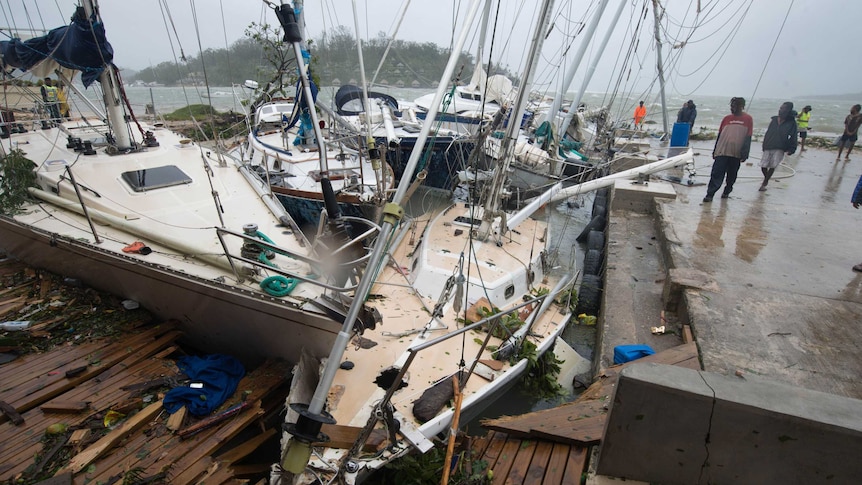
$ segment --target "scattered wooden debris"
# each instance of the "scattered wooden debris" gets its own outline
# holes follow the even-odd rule
[[[0,364],[0,378],[5,405],[0,421],[0,482],[21,484],[110,483],[199,483],[210,468],[215,471],[204,481],[209,484],[236,483],[238,477],[258,479],[266,476],[262,464],[234,466],[265,442],[278,439],[283,406],[288,390],[289,366],[280,362],[268,362],[247,372],[234,396],[213,413],[218,416],[238,404],[242,405],[226,420],[211,424],[184,440],[171,431],[196,426],[201,419],[162,412],[159,393],[180,384],[186,377],[179,373],[172,356],[180,351],[177,341],[182,336],[174,322],[153,324],[146,310],[124,311],[116,298],[85,288],[63,284],[61,277],[23,267],[12,260],[0,261],[0,308],[6,308],[8,319],[32,321],[28,331],[0,332],[0,347],[17,354],[15,359]],[[114,430],[106,429],[105,416],[110,412],[114,416],[122,415]],[[278,455],[264,458],[271,464],[279,461]],[[49,428],[57,434],[45,435]]]

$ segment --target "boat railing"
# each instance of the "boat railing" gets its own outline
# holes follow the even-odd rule
[[[322,268],[322,258],[315,259],[282,247],[253,235],[238,232],[224,228],[216,228],[217,235],[233,272],[238,282],[243,282],[248,277],[265,272],[272,273],[304,282],[329,290],[340,293],[348,292],[355,289],[356,284],[345,285],[331,283],[321,278],[328,278],[334,274],[361,273],[361,269],[365,266],[371,255],[367,252],[360,257],[344,262],[334,262],[337,258],[327,258],[326,269]],[[240,254],[234,254],[228,249],[227,236],[242,239],[244,247],[251,246],[265,252],[269,252],[288,257],[306,264],[313,270],[313,274],[304,274],[277,266],[261,259],[253,259]],[[332,255],[338,255],[344,252],[346,246],[353,244],[360,238],[355,238],[343,246],[332,251]],[[241,262],[249,265],[243,268],[236,263]],[[365,233],[366,237],[375,230],[373,228]]]
[[[533,308],[540,309],[547,298],[551,297],[553,293],[547,293],[523,302],[505,311],[491,315],[476,322],[446,334],[411,347],[407,349],[408,357],[382,398],[375,404],[375,409],[370,415],[368,421],[342,462],[342,466],[358,454],[363,448],[367,440],[369,439],[379,417],[383,415],[382,410],[389,406],[394,393],[398,390],[413,361],[420,352],[468,332],[487,327],[485,338],[482,343],[466,374],[459,375],[459,387],[463,389],[475,369],[491,338],[504,317],[526,308]],[[530,321],[523,324],[528,328],[532,328],[541,311],[532,311],[529,317]],[[450,374],[445,379],[451,378]]]

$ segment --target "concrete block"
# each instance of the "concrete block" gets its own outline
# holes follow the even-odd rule
[[[712,483],[802,483],[857,483],[862,473],[862,462],[857,458],[862,445],[862,401],[786,385],[754,376],[726,376],[659,364],[634,363],[621,372],[607,423],[597,466],[597,474],[669,484]]]
[[[612,210],[629,210],[641,213],[654,213],[654,199],[659,198],[676,199],[676,193],[672,184],[660,181],[649,181],[645,183],[636,183],[632,180],[615,180],[612,204]]]

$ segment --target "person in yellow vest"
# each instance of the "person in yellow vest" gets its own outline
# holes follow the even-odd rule
[[[41,92],[48,114],[52,121],[57,121],[60,117],[58,105],[59,98],[58,97],[58,88],[52,85],[52,79],[45,77],[43,85],[41,89]]]
[[[805,150],[805,141],[807,136],[807,132],[809,127],[809,119],[810,121],[812,107],[807,104],[797,116],[797,123],[798,131],[800,139],[800,152]]]
[[[70,114],[70,107],[69,107],[67,95],[65,87],[62,83],[58,83],[57,89],[58,89],[57,96],[58,94],[59,112],[60,116],[65,119],[68,119]]]
[[[644,105],[644,101],[640,101],[639,106],[635,109],[633,117],[634,121],[635,129],[641,129],[643,120],[646,115],[646,109]]]

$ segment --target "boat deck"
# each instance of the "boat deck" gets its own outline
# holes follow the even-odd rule
[[[240,462],[264,444],[276,444],[278,419],[287,391],[288,369],[285,364],[269,361],[245,374],[232,397],[210,415],[200,420],[184,413],[185,408],[171,415],[162,408],[163,394],[183,378],[174,360],[185,353],[176,343],[182,334],[173,322],[150,324],[143,310],[134,310],[143,318],[117,323],[123,330],[113,335],[92,337],[96,332],[87,320],[110,319],[126,310],[115,307],[119,302],[88,289],[72,288],[70,300],[57,295],[55,278],[6,259],[0,266],[4,289],[0,291],[0,321],[18,320],[26,309],[46,301],[65,302],[61,315],[46,319],[30,318],[30,329],[0,334],[0,344],[4,362],[0,367],[0,479],[32,484],[53,476],[60,483],[116,483],[132,476],[176,483],[233,483],[238,477],[266,475],[273,460],[271,455],[251,465]],[[85,302],[92,311],[79,313],[75,303],[82,292],[96,298]],[[52,349],[29,353],[34,341],[53,341]],[[116,420],[107,428],[105,422]]]

